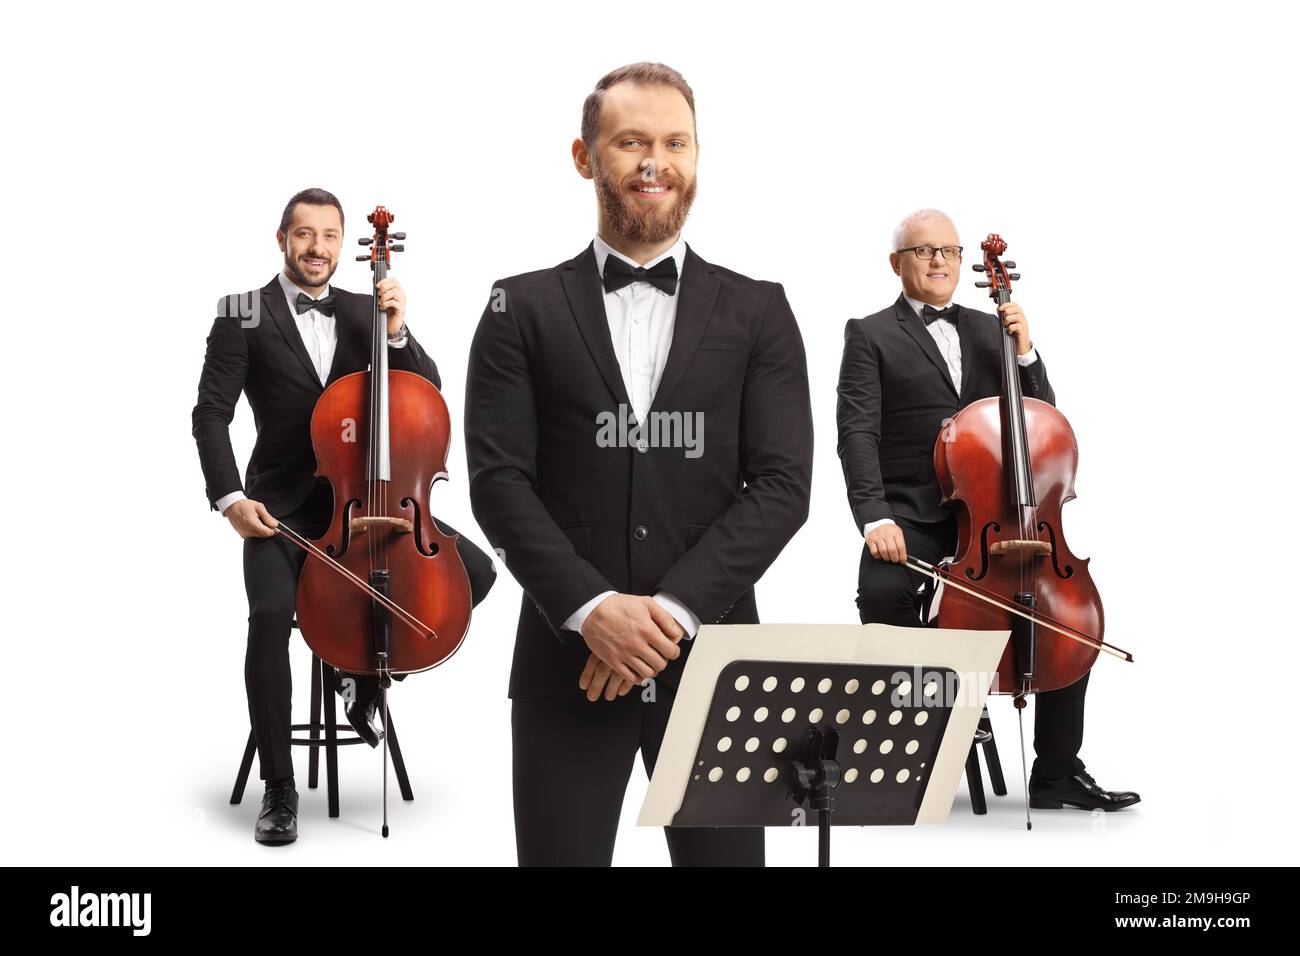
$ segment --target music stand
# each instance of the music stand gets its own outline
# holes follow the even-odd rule
[[[637,825],[646,826],[800,826],[810,810],[818,813],[820,866],[829,865],[830,825],[906,825],[946,821],[987,695],[1010,632],[924,629],[882,625],[706,625],[696,635]]]

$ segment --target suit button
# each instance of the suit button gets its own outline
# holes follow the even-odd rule
[[[649,532],[645,526],[639,525],[633,530],[634,538],[639,541],[643,541],[647,539]]]
[[[649,447],[648,441],[643,438],[638,440],[636,447],[637,451],[644,454],[648,451]]]

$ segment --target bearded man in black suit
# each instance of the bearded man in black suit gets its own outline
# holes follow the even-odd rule
[[[192,422],[210,507],[221,513],[244,540],[243,561],[249,616],[245,677],[250,719],[266,786],[254,836],[263,845],[284,845],[297,838],[297,801],[291,753],[291,680],[288,645],[295,612],[296,585],[306,555],[274,531],[280,520],[309,539],[323,535],[334,509],[329,485],[315,476],[317,465],[310,434],[311,414],[326,385],[369,366],[373,296],[352,293],[331,285],[343,241],[344,212],[336,196],[323,189],[307,189],[293,196],[283,211],[277,235],[284,267],[263,289],[224,299],[209,336]],[[440,387],[437,366],[406,327],[406,297],[398,280],[390,275],[377,286],[381,308],[386,310],[390,368],[420,374]],[[354,691],[344,710],[350,724],[373,748],[382,734],[374,724],[378,679],[367,675],[345,675]],[[242,483],[228,431],[241,393],[247,397],[257,428],[257,439]],[[491,560],[462,535],[457,547],[469,577],[473,604],[482,600],[496,577]],[[457,533],[439,521],[443,533]]]
[[[466,409],[467,452],[475,517],[524,589],[511,675],[515,823],[519,863],[609,865],[630,768],[638,750],[651,773],[692,638],[702,623],[757,623],[754,585],[807,517],[811,481],[812,429],[805,357],[800,332],[780,284],[751,279],[706,261],[686,245],[681,233],[696,190],[697,142],[693,92],[678,72],[660,64],[641,63],[616,70],[601,79],[583,107],[582,135],[571,146],[576,171],[595,183],[599,212],[596,238],[579,255],[559,265],[497,282],[471,348]],[[762,829],[666,828],[673,865],[763,864]]]

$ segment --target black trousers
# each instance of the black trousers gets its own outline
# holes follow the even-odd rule
[[[628,778],[639,749],[647,775],[652,775],[674,699],[673,692],[659,684],[635,688],[617,700],[589,702],[582,694],[512,700],[513,792],[518,863],[522,866],[610,866]],[[673,866],[764,866],[764,831],[760,828],[664,828]]]
[[[1088,677],[1087,673],[1083,678],[1068,687],[1035,695],[1034,760],[1031,776],[1058,778],[1082,772],[1085,766],[1078,756],[1083,740],[1085,699]],[[925,578],[903,565],[874,558],[864,544],[860,566],[857,602],[861,623],[875,622],[903,626],[921,626],[917,589]],[[954,553],[957,544],[956,521],[950,518],[944,522],[932,524],[896,519],[904,536],[908,553],[932,564]]]
[[[278,535],[271,538],[249,538],[244,541],[243,562],[245,585],[250,612],[245,667],[245,680],[250,720],[259,753],[260,777],[265,780],[292,776],[291,735],[291,681],[289,643],[296,606],[297,581],[307,554]],[[307,537],[316,538],[327,530],[333,503],[328,487],[321,484],[305,504],[280,520]],[[492,560],[463,535],[458,541],[458,551],[469,575],[473,605],[477,605],[486,595],[496,578]],[[367,675],[340,675],[354,677],[358,699],[377,693],[377,678]],[[455,530],[434,518],[442,532],[455,535]]]

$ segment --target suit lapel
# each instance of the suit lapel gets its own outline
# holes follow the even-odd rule
[[[580,255],[560,266],[560,276],[570,308],[592,359],[610,391],[617,401],[630,409],[631,405],[613,346],[604,304],[601,282],[597,269],[593,246],[589,245]]]
[[[332,383],[339,375],[342,368],[368,369],[370,362],[370,335],[373,318],[373,299],[354,296],[332,287],[331,292],[335,297],[335,311],[337,342],[326,384]],[[372,305],[370,311],[363,307],[362,302]]]
[[[940,373],[954,396],[960,398],[953,382],[945,361],[934,340],[926,329],[923,321],[913,310],[904,297],[901,295],[894,305],[898,320],[907,334],[917,343],[930,361]],[[959,335],[962,339],[963,360],[967,354],[965,338],[959,321]],[[968,377],[963,371],[963,384]]]
[[[714,267],[696,254],[687,246],[682,275],[677,292],[678,302],[669,352],[660,382],[652,401],[652,409],[661,408],[689,364],[705,331],[718,294],[720,280]]]
[[[262,304],[265,311],[269,314],[291,351],[297,356],[313,382],[323,385],[302,340],[301,335],[290,313],[279,279],[274,277],[262,290]]]
[[[977,340],[980,336],[975,324],[985,319],[978,312],[959,306],[957,327],[962,360],[962,383],[960,399],[963,405],[968,404],[967,397],[971,392],[976,377],[976,358],[978,351]]]

